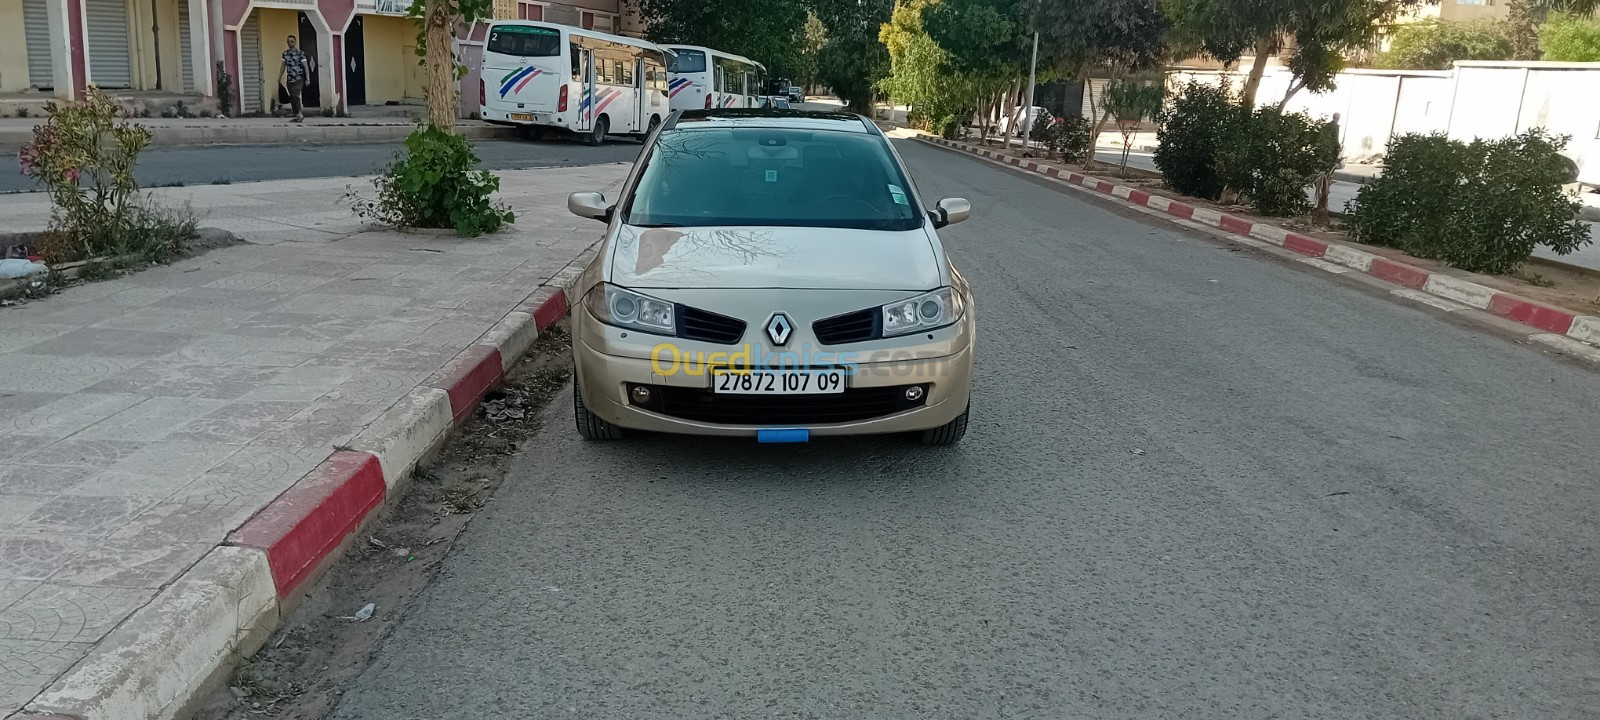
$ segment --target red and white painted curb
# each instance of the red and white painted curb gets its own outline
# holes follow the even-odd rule
[[[368,426],[345,448],[339,449],[228,536],[226,540],[112,632],[81,661],[27,705],[23,715],[88,720],[166,720],[177,717],[195,697],[258,648],[294,604],[295,594],[332,563],[367,519],[394,497],[417,463],[442,444],[544,331],[567,314],[569,291],[596,251],[591,248],[554,276],[475,342]]]
[[[1336,272],[1358,271],[1415,292],[1415,298],[1445,309],[1476,308],[1540,330],[1529,339],[1600,363],[1600,317],[1581,315],[1446,274],[1437,273],[1370,253],[1351,245],[1330,242],[1208,208],[1204,208],[1108,181],[960,142],[926,136],[916,136],[922,142],[958,150],[1087,189],[1182,220],[1217,228],[1251,242],[1262,241],[1309,257],[1320,267]]]

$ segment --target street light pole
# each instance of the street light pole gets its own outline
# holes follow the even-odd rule
[[[1039,38],[1037,31],[1035,31],[1033,37],[1032,57],[1031,61],[1026,104],[1024,114],[1025,122],[1022,137],[1022,148],[1025,153],[1028,149],[1031,130],[1034,123],[1033,110],[1035,102],[1035,88],[1038,46]]]

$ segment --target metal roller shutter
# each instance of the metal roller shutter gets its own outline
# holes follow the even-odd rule
[[[241,65],[241,77],[239,81],[239,91],[245,114],[260,112],[262,108],[262,66],[259,17],[252,13],[240,31]]]
[[[30,85],[37,88],[50,88],[54,85],[52,70],[51,44],[49,40],[48,13],[45,0],[22,0],[29,78]]]
[[[177,0],[178,8],[178,30],[180,41],[180,62],[181,84],[184,93],[195,93],[192,49],[190,33],[190,20],[188,0]]]
[[[128,8],[125,0],[86,0],[87,43],[89,50],[90,81],[103,88],[131,88],[131,69],[129,43],[129,25]]]

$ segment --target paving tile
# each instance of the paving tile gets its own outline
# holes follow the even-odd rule
[[[151,398],[84,429],[72,437],[73,440],[86,439],[125,440],[151,442],[163,439],[185,423],[205,415],[226,405],[226,401],[193,397],[151,397]]]
[[[302,364],[315,357],[316,353],[304,352],[267,351],[263,352],[244,353],[229,359],[226,364],[258,367],[294,367]]]
[[[103,470],[90,466],[60,466],[15,463],[0,466],[0,493],[17,494],[53,495],[66,493],[76,486],[97,476]]]
[[[227,404],[203,417],[192,420],[178,427],[166,440],[173,442],[186,442],[244,444],[257,437],[277,423],[287,419],[304,408],[306,403],[294,402],[256,402],[242,401]]]
[[[154,499],[134,496],[91,496],[57,495],[40,504],[20,520],[5,526],[9,532],[31,533],[44,537],[54,537],[62,535],[96,538],[106,536],[120,529],[141,512],[156,503]]]
[[[0,580],[0,611],[2,611],[37,587],[41,583],[29,581]]]
[[[371,370],[360,373],[329,391],[321,401],[367,405],[391,405],[429,377],[446,359],[440,358],[431,360],[420,369],[408,372],[389,370]]]
[[[127,526],[109,536],[103,543],[109,547],[128,545],[133,546],[158,542],[171,544],[192,543],[219,544],[227,534],[236,529],[265,506],[266,502],[259,494],[234,497],[198,498],[166,501],[151,507],[132,520]],[[283,467],[282,474],[290,473],[302,466],[297,462]]]
[[[271,447],[250,445],[170,497],[167,502],[189,503],[196,502],[230,502],[253,497],[261,505],[280,494],[331,454],[332,447]]]
[[[0,436],[11,434],[63,438],[148,399],[144,396],[120,394],[80,393],[61,396],[57,399],[35,409],[10,417],[8,421],[0,415]]]
[[[141,286],[130,286],[118,292],[106,295],[95,300],[97,304],[108,307],[120,307],[125,308],[144,307],[181,292],[182,288]]]
[[[61,643],[95,643],[135,610],[147,603],[155,595],[156,589],[71,586],[44,583],[0,613],[0,640],[26,640]]]
[[[167,537],[132,535],[122,538],[113,535],[66,561],[50,578],[53,584],[118,588],[138,588],[156,590],[172,582],[219,543],[226,535],[218,535],[210,542],[179,542]]]
[[[60,438],[9,433],[0,435],[0,468],[4,468],[14,462],[19,461],[26,455],[42,449],[60,440]]]
[[[5,372],[0,374],[0,391],[26,391],[56,393],[75,393],[118,373],[125,372],[141,364],[144,360],[122,357],[102,357],[90,355],[60,355],[12,353],[5,355]],[[61,337],[33,346],[30,350],[61,342]],[[132,331],[79,330],[62,337],[68,337],[78,332],[128,332]]]
[[[107,467],[134,454],[149,443],[123,440],[69,438],[50,445],[23,458],[26,463],[41,465],[55,465],[100,468]]]
[[[13,391],[0,391],[0,417],[9,417],[31,411],[65,397],[63,393],[34,392],[19,390]],[[3,366],[4,360],[0,358],[0,366]]]
[[[86,551],[92,542],[89,538],[72,536],[43,537],[23,534],[0,534],[0,581],[23,580],[45,580],[65,563]],[[16,531],[9,526],[3,529],[8,533]]]
[[[197,287],[164,298],[154,305],[158,307],[181,309],[206,309],[215,308],[238,309],[255,309],[268,308],[291,298],[290,294],[280,291],[246,290]]]
[[[330,447],[346,444],[393,403],[360,403],[342,402],[324,398],[316,401],[293,416],[277,424],[253,441],[252,445],[293,448],[304,447]]]
[[[90,356],[109,358],[147,358],[168,354],[194,340],[194,336],[185,334],[106,328],[81,328],[30,347],[30,354],[59,356],[71,358]]]
[[[16,527],[26,518],[37,510],[50,497],[44,495],[20,494],[0,492],[0,527]]]
[[[318,314],[269,312],[257,315],[228,331],[229,335],[264,338],[299,338],[337,341],[360,327],[366,322],[361,318],[338,317]],[[291,346],[277,345],[267,349],[292,351],[297,349]]]
[[[3,331],[0,331],[0,353],[15,352],[67,333],[77,328],[75,324],[46,324],[42,322],[16,322],[7,324]]]
[[[22,706],[31,700],[59,675],[67,670],[89,652],[91,645],[84,643],[68,643],[24,640],[20,641],[0,640],[0,707],[15,708]]]

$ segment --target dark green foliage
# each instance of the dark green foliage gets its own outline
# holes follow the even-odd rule
[[[1218,161],[1219,153],[1241,130],[1248,123],[1248,115],[1235,101],[1229,88],[1190,82],[1162,115],[1154,161],[1171,188],[1183,194],[1215,201],[1227,186]]]
[[[1465,270],[1496,274],[1510,273],[1526,260],[1536,246],[1544,245],[1559,254],[1568,254],[1590,243],[1586,226],[1574,219],[1580,203],[1562,189],[1568,173],[1568,162],[1559,154],[1567,140],[1536,128],[1514,137],[1465,143],[1437,134],[1400,136],[1390,144],[1383,175],[1361,188],[1349,211],[1353,236],[1364,243],[1394,247],[1417,257],[1435,258]]]
[[[373,180],[378,192],[377,201],[368,201],[354,195],[349,196],[357,213],[367,219],[401,228],[452,228],[462,235],[477,235],[496,231],[504,224],[514,222],[514,212],[492,202],[492,196],[499,188],[499,179],[489,172],[476,169],[478,159],[469,141],[431,125],[412,133],[406,140],[406,152],[383,174]]]
[[[1329,125],[1301,113],[1287,113],[1274,108],[1259,108],[1219,151],[1218,164],[1226,185],[1238,191],[1257,213],[1272,216],[1298,216],[1313,208],[1307,192],[1319,174],[1332,171],[1338,160],[1339,147],[1336,136],[1323,131]]]

